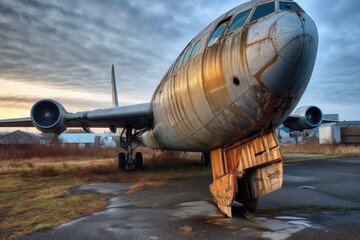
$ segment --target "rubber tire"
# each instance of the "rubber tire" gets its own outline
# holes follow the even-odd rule
[[[211,158],[210,153],[202,153],[201,156],[201,166],[209,166],[211,161]]]
[[[137,170],[141,170],[143,167],[143,157],[141,152],[137,152],[135,155],[135,167]]]
[[[125,153],[122,152],[118,154],[118,169],[121,170],[125,171],[126,169],[126,157]]]

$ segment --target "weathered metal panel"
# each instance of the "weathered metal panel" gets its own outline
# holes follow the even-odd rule
[[[360,136],[343,136],[342,139],[342,143],[345,144],[360,144]]]
[[[189,72],[187,81],[188,83],[188,89],[191,102],[194,109],[194,116],[188,115],[191,119],[196,116],[196,120],[193,121],[197,121],[203,126],[209,122],[209,121],[215,117],[215,116],[208,102],[203,100],[206,99],[202,78],[202,55],[197,55],[194,60],[192,64],[189,65],[188,72]],[[195,129],[197,130],[200,128],[198,127]]]
[[[345,126],[341,127],[341,142],[345,144],[360,144],[360,126]]]
[[[251,173],[251,179],[252,189],[251,187],[252,193],[252,197],[256,198],[256,199],[264,196],[274,191],[278,190],[282,187],[283,181],[283,165],[282,161],[277,161],[279,162],[271,163],[270,164],[260,167],[259,167]]]
[[[319,143],[321,144],[340,143],[341,143],[341,129],[339,125],[333,124],[334,125],[320,126],[319,129]]]
[[[204,54],[203,69],[203,80],[204,90],[208,101],[214,113],[217,114],[229,105],[229,100],[227,91],[226,87],[227,83],[224,77],[224,73],[222,65],[222,58],[224,43],[220,42],[208,48]]]
[[[237,183],[235,174],[227,174],[215,180],[214,181],[210,186],[210,190],[216,201],[221,211],[223,211],[227,216],[232,217],[232,215],[231,206],[234,200],[237,190]]]
[[[213,181],[225,175],[226,174],[224,166],[224,160],[223,153],[222,149],[218,149],[211,151],[212,170]]]
[[[344,136],[360,136],[360,126],[345,126],[341,127],[341,135]]]
[[[279,143],[274,132],[270,132],[259,136],[254,139],[250,139],[242,143],[236,144],[225,149],[221,148],[211,151],[212,168],[213,176],[213,183],[209,185],[211,191],[218,204],[220,210],[230,217],[232,216],[231,206],[235,198],[248,202],[256,203],[256,199],[281,188],[283,180],[283,173],[282,156],[279,147]],[[241,188],[238,189],[238,182],[240,181]]]
[[[213,22],[192,41],[189,46],[198,39],[202,39],[201,52],[194,58],[190,58],[188,62],[164,78],[153,98],[154,114],[154,127],[152,131],[144,134],[142,138],[145,144],[152,147],[157,146],[167,149],[197,151],[209,151],[236,142],[260,132],[267,131],[280,124],[295,107],[304,91],[309,80],[315,60],[317,44],[317,32],[312,20],[305,13],[298,13],[281,11],[253,23],[249,23],[239,30],[221,37],[214,45],[207,47],[207,40],[220,22],[228,17],[241,11],[252,4],[247,4],[226,13]],[[172,88],[169,93],[159,97],[164,88]]]

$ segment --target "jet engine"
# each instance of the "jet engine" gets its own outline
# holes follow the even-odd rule
[[[304,106],[297,109],[294,114],[292,114],[287,118],[283,124],[286,127],[296,131],[302,131],[307,129],[311,129],[317,127],[321,124],[322,120],[322,113],[320,109],[318,107],[314,106]]]
[[[40,131],[44,133],[51,133],[60,134],[66,130],[67,126],[65,117],[67,113],[65,109],[62,105],[55,101],[50,99],[46,99],[38,101],[34,104],[31,110],[31,119],[35,127]]]

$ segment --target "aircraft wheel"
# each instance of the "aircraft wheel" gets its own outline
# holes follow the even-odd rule
[[[210,164],[211,158],[210,153],[202,153],[201,156],[201,165],[204,166],[209,166]]]
[[[141,153],[139,152],[138,151],[135,155],[135,168],[139,170],[141,170],[143,167],[143,157]]]
[[[123,152],[119,153],[118,158],[118,169],[121,170],[125,170],[126,166],[126,157],[125,153],[121,153]]]

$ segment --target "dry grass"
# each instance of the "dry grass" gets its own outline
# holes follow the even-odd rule
[[[88,149],[62,149],[66,154],[58,155],[57,150],[52,149],[53,156],[47,152],[48,148],[40,150],[39,146],[33,145],[24,150],[20,147],[9,146],[0,148],[0,239],[13,237],[34,232],[47,230],[79,217],[105,208],[109,196],[105,194],[74,194],[69,190],[77,186],[97,182],[133,182],[128,192],[140,191],[145,188],[163,186],[175,179],[207,175],[211,174],[210,168],[198,167],[200,163],[199,154],[179,154],[171,152],[157,152],[147,149],[137,149],[144,153],[144,171],[117,171],[117,152],[96,148]],[[160,165],[163,168],[155,168]],[[47,153],[40,153],[42,150]],[[29,156],[33,152],[34,156]]]
[[[309,144],[298,144],[284,145],[282,149],[285,154],[288,153],[301,153],[316,154],[333,155],[352,156],[356,156],[360,155],[360,146],[353,145],[335,144],[324,144],[313,143]]]
[[[179,228],[179,229],[183,234],[188,235],[193,233],[193,227],[192,227],[189,225],[185,225],[180,227]]]
[[[144,181],[144,180],[142,181],[137,181],[131,184],[126,191],[126,193],[131,193],[140,191],[146,188],[153,187],[159,187],[166,186],[169,182],[169,180],[165,180],[153,181],[154,180],[148,181],[150,180]]]
[[[0,145],[0,160],[18,160],[22,161],[25,160],[50,158],[54,161],[71,158],[74,159],[104,158],[108,158],[116,156],[118,149],[108,148],[93,147],[89,148],[81,148],[75,145],[68,145],[68,146],[57,144],[51,145],[31,144],[19,145],[13,144],[15,145]]]
[[[103,194],[85,194],[73,195],[67,190],[71,187],[86,183],[83,180],[74,178],[56,177],[35,177],[29,178],[21,176],[21,174],[2,174],[0,177],[1,181],[0,192],[0,239],[13,237],[37,231],[45,230],[59,225],[77,217],[97,211],[101,210],[105,207],[108,196]]]

